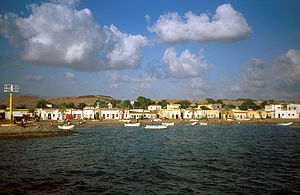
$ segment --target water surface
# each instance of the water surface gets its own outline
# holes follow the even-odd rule
[[[300,129],[273,125],[224,125],[198,126],[178,125],[164,130],[147,130],[136,127],[106,126],[92,127],[78,127],[79,135],[75,136],[24,139],[0,140],[0,193],[66,193],[153,194],[197,194],[201,193],[210,194],[230,193],[235,194],[263,194],[267,193],[276,194],[295,194],[300,193]]]

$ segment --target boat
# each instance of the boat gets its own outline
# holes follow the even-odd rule
[[[158,122],[159,121],[163,121],[160,119],[153,119],[153,121]]]
[[[199,121],[195,119],[191,119],[190,122],[197,122]]]
[[[140,125],[140,123],[124,123],[124,126],[131,127],[139,127]]]
[[[209,124],[206,122],[199,122],[199,125],[205,126]]]
[[[67,130],[74,129],[75,127],[75,125],[58,125],[59,130],[60,129]]]
[[[293,124],[293,122],[289,122],[287,123],[279,123],[276,125],[283,126],[288,126]]]
[[[191,125],[193,126],[197,125],[197,122],[192,122]]]
[[[248,121],[252,119],[248,118],[236,118],[236,120],[241,121]]]
[[[173,122],[171,123],[162,123],[162,125],[169,126],[174,126],[175,123]]]
[[[162,125],[147,125],[143,128],[148,129],[164,129],[168,128],[168,126]]]

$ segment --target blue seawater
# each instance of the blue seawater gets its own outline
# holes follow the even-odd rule
[[[116,126],[76,127],[80,134],[73,136],[21,139],[0,140],[0,194],[42,194],[46,193],[81,194],[222,194],[226,193],[235,194],[300,194],[300,129],[273,125],[222,125],[200,126],[177,125],[164,130],[147,130],[140,127],[126,127]]]

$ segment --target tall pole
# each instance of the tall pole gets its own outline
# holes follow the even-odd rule
[[[13,96],[11,91],[10,94],[10,122],[12,125],[13,121],[13,110],[12,112],[13,106],[13,97],[12,99]]]

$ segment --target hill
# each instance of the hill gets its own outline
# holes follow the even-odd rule
[[[97,99],[98,100],[99,100],[108,102],[113,99],[112,97],[108,96],[99,96],[101,95],[96,96],[92,95],[87,95],[89,96],[84,96],[64,97],[54,97],[42,98],[34,96],[17,96],[13,98],[13,103],[14,107],[25,105],[25,108],[35,108],[38,102],[41,101],[45,101],[48,103],[56,105],[63,103],[68,103],[73,102],[76,106],[80,103],[84,103],[88,105],[93,105]],[[4,99],[6,100],[0,100],[0,105],[5,105],[9,108],[9,99]]]

